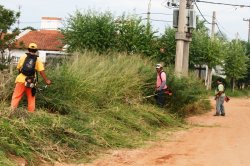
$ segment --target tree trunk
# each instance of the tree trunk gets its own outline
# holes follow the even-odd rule
[[[208,67],[207,81],[207,90],[211,90],[212,80],[212,67],[211,69],[209,68]]]
[[[199,65],[198,72],[199,78],[201,78],[201,65]]]
[[[4,53],[5,52],[1,51],[1,56],[2,54],[1,61],[2,59],[2,64],[4,64]]]
[[[234,92],[235,88],[235,79],[232,77],[230,81],[231,87],[232,92]]]
[[[235,90],[235,79],[233,77],[233,83],[232,81],[233,84],[233,88],[232,86],[233,93]]]

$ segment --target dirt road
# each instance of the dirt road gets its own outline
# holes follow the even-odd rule
[[[83,165],[86,166],[250,166],[250,99],[231,99],[229,103],[225,103],[226,113],[225,117],[220,116],[218,117],[213,117],[214,109],[210,112],[204,115],[190,118],[188,121],[196,126],[184,131],[177,132],[170,136],[170,139],[150,144],[148,147],[134,150],[124,150],[112,151],[111,154],[106,155],[95,161],[91,164]],[[214,106],[214,101],[211,102]]]

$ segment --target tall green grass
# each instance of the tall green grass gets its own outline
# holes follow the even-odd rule
[[[150,62],[138,56],[115,55],[100,56],[94,53],[86,53],[75,55],[73,59],[65,63],[58,68],[47,70],[48,76],[54,83],[43,91],[37,94],[37,111],[33,114],[27,113],[26,108],[20,108],[11,114],[7,108],[8,105],[1,107],[0,126],[0,131],[1,135],[0,140],[1,150],[6,154],[13,154],[27,159],[31,165],[36,165],[39,159],[51,161],[59,161],[84,159],[86,161],[96,156],[97,152],[105,149],[127,147],[134,147],[142,144],[146,139],[154,137],[154,134],[162,128],[168,128],[181,125],[180,120],[176,119],[153,105],[140,102],[143,95],[142,89],[145,81],[152,73],[152,67]]]
[[[234,92],[231,90],[226,90],[226,95],[232,97],[250,97],[250,90],[249,89],[237,90],[239,89],[235,90]]]
[[[100,56],[94,53],[86,53],[82,55],[75,55],[73,60],[69,62],[57,69],[48,72],[54,84],[49,89],[43,93],[44,98],[40,99],[38,104],[50,109],[52,111],[58,111],[62,114],[67,114],[75,110],[86,112],[90,109],[95,109],[96,110],[106,108],[118,102],[122,102],[127,103],[138,99],[142,96],[141,89],[146,79],[151,76],[152,67],[148,61],[136,56],[120,55]]]
[[[198,110],[202,104],[197,104],[200,95],[202,92],[194,81],[186,82],[173,77],[171,86],[174,92],[173,98],[168,100],[176,104],[170,104],[164,109],[158,107],[142,98],[150,92],[149,89],[153,89],[156,75],[154,66],[150,61],[139,56],[130,56],[123,54],[113,54],[105,56],[101,56],[92,52],[86,52],[82,54],[76,54],[70,59],[58,68],[57,67],[47,70],[48,77],[52,80],[53,84],[37,94],[37,110],[34,114],[27,113],[26,108],[20,108],[14,112],[10,112],[5,105],[1,104],[0,129],[0,159],[4,157],[7,164],[9,161],[6,155],[9,154],[20,156],[29,161],[30,165],[36,165],[42,160],[53,162],[56,161],[72,161],[79,162],[80,160],[87,161],[92,159],[101,151],[112,148],[125,148],[135,147],[143,144],[146,139],[154,138],[157,131],[168,129],[179,126],[183,124],[181,119],[168,113],[168,111],[177,112],[182,108]],[[192,94],[197,96],[190,99],[183,99],[186,87],[197,86],[192,88],[198,88],[198,92],[192,92]],[[178,107],[173,107],[177,104],[181,105]],[[144,85],[150,85],[148,88]]]

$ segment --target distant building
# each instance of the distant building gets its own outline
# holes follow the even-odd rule
[[[26,30],[19,35],[16,39],[17,39],[16,44],[16,48],[14,49],[10,52],[14,60],[14,62],[17,62],[21,56],[25,54],[27,50],[29,43],[36,43],[38,47],[38,52],[39,56],[42,60],[45,63],[48,58],[52,58],[61,56],[65,54],[64,49],[65,51],[65,47],[62,41],[64,37],[58,29],[60,27],[61,23],[61,18],[51,17],[42,17],[41,24],[41,30],[36,30],[32,31],[30,30]]]
[[[53,17],[42,17],[41,20],[41,29],[44,30],[58,30],[58,28],[60,28],[62,24],[62,20],[61,18]]]

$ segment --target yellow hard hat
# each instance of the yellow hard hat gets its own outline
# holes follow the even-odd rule
[[[37,44],[33,43],[30,43],[28,47],[30,49],[37,49]]]

